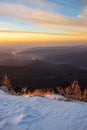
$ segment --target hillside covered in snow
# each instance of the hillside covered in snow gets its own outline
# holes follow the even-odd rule
[[[73,102],[61,101],[57,99],[58,100],[54,100],[53,95],[52,98],[48,96],[47,98],[37,97],[29,97],[15,96],[9,95],[0,90],[0,130],[87,130],[87,103],[81,102]],[[59,99],[61,98],[59,95]]]

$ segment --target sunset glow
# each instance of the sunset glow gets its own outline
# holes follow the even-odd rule
[[[16,43],[23,43],[32,44],[34,43],[40,45],[52,45],[53,42],[55,46],[56,45],[60,46],[63,42],[63,45],[82,44],[87,44],[87,2],[85,1],[80,0],[74,1],[76,0],[67,1],[61,0],[63,1],[57,0],[50,0],[52,1],[46,0],[40,0],[36,1],[32,0],[33,1],[29,0],[23,1],[25,0],[20,0],[20,2],[15,1],[1,0],[0,3],[0,44],[7,43],[11,44]]]

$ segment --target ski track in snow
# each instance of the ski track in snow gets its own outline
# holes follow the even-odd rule
[[[69,102],[59,101],[52,99],[43,98],[39,97],[29,97],[29,98],[18,96],[14,96],[8,95],[1,91],[0,92],[0,130],[87,130],[87,103],[81,102]]]

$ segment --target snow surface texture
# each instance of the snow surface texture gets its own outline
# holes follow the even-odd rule
[[[3,92],[0,89],[0,130],[87,130],[87,103],[81,102],[70,102],[54,100],[53,97],[49,99],[47,98],[36,97],[32,97],[28,98],[19,96],[14,96],[8,95]]]

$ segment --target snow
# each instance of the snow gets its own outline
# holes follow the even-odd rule
[[[14,96],[5,94],[4,92],[0,90],[0,130],[87,130],[87,103],[83,102],[76,102],[58,101],[58,97],[57,100],[54,100],[52,95],[52,98],[30,97]]]
[[[1,88],[0,89],[0,96],[4,94],[6,94],[4,90]]]

